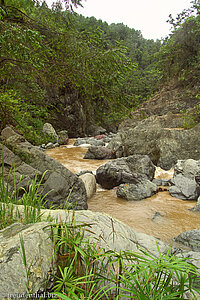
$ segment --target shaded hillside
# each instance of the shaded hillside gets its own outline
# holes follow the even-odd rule
[[[41,133],[42,124],[46,121],[52,122],[57,129],[67,129],[70,137],[77,136],[83,136],[88,134],[88,128],[95,124],[103,126],[110,130],[114,129],[125,116],[129,114],[129,110],[141,101],[145,100],[152,91],[152,80],[155,81],[153,74],[146,76],[153,61],[154,54],[161,44],[143,39],[140,33],[121,24],[101,27],[98,20],[92,19],[96,26],[87,26],[88,20],[80,16],[76,16],[68,9],[64,11],[59,3],[54,4],[50,10],[45,2],[30,0],[5,0],[0,2],[1,43],[0,72],[0,100],[1,110],[0,117],[1,129],[8,124],[16,126],[35,144],[38,137]],[[72,1],[72,3],[78,4],[82,1]]]
[[[156,55],[157,59],[157,70],[160,75],[160,89],[153,97],[133,110],[130,118],[122,123],[121,127],[132,126],[138,120],[146,118],[152,115],[163,115],[169,113],[175,114],[180,113],[183,118],[183,125],[186,129],[196,125],[200,120],[200,38],[200,1],[194,0],[191,8],[182,12],[174,19],[170,17],[169,21],[173,27],[172,35],[164,41],[162,46]]]
[[[172,107],[177,112],[180,105],[180,110],[190,107],[199,100],[199,78],[200,60],[199,47],[200,43],[199,0],[192,1],[193,4],[191,10],[187,10],[178,17],[176,23],[172,18],[170,21],[174,27],[172,35],[163,42],[144,39],[140,31],[129,28],[122,24],[109,24],[94,19],[76,15],[68,9],[64,10],[59,2],[54,4],[50,10],[45,2],[30,0],[5,0],[0,2],[1,47],[0,66],[0,130],[8,124],[13,125],[24,134],[26,138],[35,144],[42,143],[42,125],[47,121],[52,123],[57,130],[66,129],[70,137],[81,136],[95,133],[90,129],[101,125],[109,131],[115,130],[123,120],[131,116],[136,109],[156,92],[158,93],[149,104],[142,104],[144,110],[142,117],[156,113],[166,112]],[[82,1],[63,1],[60,2],[79,4]],[[161,95],[157,90],[166,83]],[[163,98],[165,105],[158,107]],[[196,12],[195,16],[192,11]]]
[[[169,83],[164,85],[152,98],[147,101],[143,103],[135,110],[131,113],[131,117],[127,119],[122,122],[119,128],[131,127],[135,124],[140,120],[148,118],[149,116],[156,115],[161,116],[169,113],[174,114],[179,114],[182,119],[182,126],[187,127],[191,127],[199,122],[200,122],[200,109],[199,105],[200,101],[199,94],[199,82],[197,81],[195,86],[188,85],[183,87],[179,82],[173,80]]]

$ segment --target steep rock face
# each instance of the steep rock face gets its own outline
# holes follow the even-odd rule
[[[2,134],[6,139],[6,143],[11,150],[13,151],[8,150],[4,145],[2,148],[2,152],[6,153],[6,162],[10,164],[14,163],[14,166],[16,162],[17,171],[19,171],[19,166],[23,167],[21,166],[24,164],[24,160],[26,160],[27,165],[32,167],[35,171],[38,170],[40,174],[46,172],[44,179],[44,187],[42,191],[43,195],[47,194],[46,199],[46,203],[47,207],[52,205],[55,207],[65,207],[67,201],[74,204],[72,205],[77,209],[87,209],[87,197],[85,187],[83,181],[80,179],[61,164],[57,161],[51,158],[42,151],[28,142],[21,136],[14,132],[8,135],[8,129],[2,130]],[[30,173],[30,167],[24,167],[22,175],[26,175],[28,176],[27,172]],[[12,151],[15,153],[18,155],[13,155]],[[32,178],[29,176],[27,180]],[[10,152],[12,153],[9,159]],[[34,174],[33,170],[31,174]]]
[[[200,124],[189,130],[179,130],[175,128],[163,128],[155,122],[150,123],[155,117],[151,117],[146,120],[141,121],[136,127],[130,129],[125,133],[124,131],[122,143],[124,150],[125,156],[137,154],[144,155],[148,155],[155,165],[167,170],[173,167],[178,160],[191,158],[194,159],[200,159],[200,150],[199,146],[200,142]]]
[[[137,122],[142,119],[150,116],[155,115],[163,116],[169,113],[174,114],[179,114],[179,117],[179,118],[183,120],[183,116],[179,112],[192,108],[200,101],[195,97],[199,92],[199,85],[192,87],[187,87],[182,86],[175,81],[171,81],[170,83],[166,85],[151,98],[147,101],[141,104],[137,110],[133,111],[131,118],[126,120],[120,125],[119,129],[134,127]],[[187,93],[186,91],[187,88]],[[175,127],[177,126],[172,126]]]
[[[77,91],[76,91],[68,85],[61,90],[54,87],[47,87],[48,99],[49,103],[56,107],[51,114],[51,119],[50,117],[49,122],[53,125],[56,130],[67,130],[70,137],[85,136],[86,132],[87,124],[87,120],[86,113],[82,104],[81,97]]]

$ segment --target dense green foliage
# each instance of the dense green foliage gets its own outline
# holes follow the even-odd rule
[[[107,23],[100,20],[96,20],[94,17],[86,18],[82,16],[77,15],[75,18],[76,23],[75,24],[79,31],[84,31],[88,29],[99,28],[103,31],[104,43],[107,47],[114,46],[117,40],[123,43],[127,50],[126,55],[130,58],[132,62],[137,64],[138,68],[132,70],[132,72],[126,73],[124,75],[125,77],[123,89],[126,93],[130,95],[130,106],[133,107],[137,104],[144,101],[155,91],[158,86],[156,83],[159,77],[159,74],[155,68],[156,59],[155,55],[159,50],[161,46],[161,41],[157,40],[155,43],[153,40],[147,40],[143,38],[141,32],[138,30],[132,29],[126,26],[122,23],[108,25]]]
[[[166,254],[162,254],[157,244],[158,253],[155,255],[144,249],[138,247],[140,251],[136,252],[130,251],[118,251],[110,249],[105,249],[99,246],[99,239],[97,240],[90,235],[90,239],[85,237],[85,233],[91,233],[90,224],[78,224],[76,221],[76,214],[74,213],[67,223],[51,224],[53,241],[55,246],[55,252],[62,260],[59,265],[59,276],[56,277],[56,283],[53,288],[54,294],[63,299],[86,299],[90,300],[111,299],[135,299],[139,300],[180,299],[189,291],[196,300],[196,294],[200,293],[198,289],[193,286],[198,277],[198,272],[195,266],[190,263],[186,258],[174,256],[170,248]],[[112,234],[114,239],[115,232],[114,228]]]
[[[27,118],[26,124],[20,121],[25,119],[24,112],[29,105],[35,106],[35,112],[40,111],[43,119],[47,118],[47,112],[55,111],[56,104],[49,100],[52,89],[59,88],[66,88],[76,90],[85,111],[89,114],[92,107],[96,120],[100,122],[104,117],[105,113],[113,119],[117,119],[130,108],[136,105],[141,98],[145,99],[151,91],[145,92],[144,86],[145,80],[141,80],[142,72],[151,62],[150,54],[145,58],[142,52],[143,46],[147,48],[155,47],[153,40],[149,47],[145,42],[140,33],[121,24],[108,26],[99,26],[99,21],[94,20],[96,25],[92,26],[92,21],[76,15],[76,17],[68,10],[63,11],[60,3],[54,4],[50,10],[44,2],[25,0],[21,1],[13,0],[1,1],[1,56],[0,61],[1,73],[0,77],[2,114],[0,115],[2,127],[9,123],[16,125],[24,132],[27,124],[29,124],[29,130],[39,130],[40,126],[34,119],[38,118],[30,112]],[[17,107],[9,113],[14,102]],[[135,45],[130,46],[136,38]],[[6,98],[6,104],[2,103]],[[87,26],[88,20],[91,25]]]
[[[108,24],[92,17],[88,18],[73,13],[73,6],[81,5],[82,0],[65,0],[56,2],[50,10],[45,1],[33,0],[0,0],[0,26],[1,30],[0,61],[0,130],[7,124],[13,124],[24,133],[26,137],[34,143],[38,143],[38,138],[41,134],[42,123],[46,120],[52,120],[54,114],[68,109],[58,104],[56,98],[64,91],[75,91],[87,119],[87,124],[90,120],[104,126],[108,121],[117,124],[142,102],[148,99],[157,89],[162,81],[170,80],[174,76],[184,83],[189,80],[195,83],[198,79],[199,65],[200,24],[199,15],[199,0],[194,1],[191,9],[180,14],[175,22],[171,17],[170,22],[175,27],[170,37],[163,42],[144,39],[140,31],[129,28],[122,24]],[[64,11],[62,5],[66,8]]]
[[[193,0],[191,9],[185,10],[179,14],[175,20],[170,16],[169,22],[173,27],[172,33],[170,37],[165,41],[159,53],[159,62],[158,67],[160,68],[164,80],[177,76],[179,81],[186,82],[189,80],[194,84],[199,81],[200,59],[200,0]]]

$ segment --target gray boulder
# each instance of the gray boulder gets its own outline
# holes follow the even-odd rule
[[[198,187],[194,179],[191,179],[186,177],[181,174],[177,174],[171,181],[172,184],[174,184],[170,187],[169,188],[170,195],[177,198],[184,200],[197,200],[198,196],[197,190],[198,192]]]
[[[137,184],[122,184],[118,186],[117,191],[117,196],[127,200],[130,201],[136,201],[140,200],[153,196],[157,191],[157,185],[148,180],[145,180]]]
[[[200,193],[200,187],[195,178],[199,176],[200,174],[200,160],[196,161],[192,159],[187,159],[189,160],[179,160],[175,166],[173,178],[170,181],[172,185],[169,189],[170,194],[175,197],[178,198],[185,200],[197,200],[198,197]]]
[[[45,123],[43,126],[43,133],[44,133],[53,137],[57,142],[58,136],[53,126],[49,123]]]
[[[16,133],[12,127],[6,126],[8,127],[6,127],[2,130],[1,135],[7,139],[8,138],[14,135],[16,135]],[[25,141],[25,138],[24,139]]]
[[[21,141],[22,139],[18,138],[18,134],[14,134],[5,140],[10,149],[11,147],[13,152],[18,154],[17,156],[13,156],[12,161],[16,158],[16,166],[18,167],[25,162],[34,169],[39,171],[41,174],[45,172],[44,182],[42,194],[47,195],[45,199],[46,201],[46,206],[49,207],[53,206],[62,208],[66,206],[66,201],[73,204],[76,209],[87,209],[87,197],[85,187],[82,180],[80,179],[61,164],[47,155],[42,151],[25,140]],[[30,173],[30,167],[27,172]],[[26,171],[22,171],[25,172],[26,175]]]
[[[182,174],[184,176],[188,178],[193,179],[197,176],[200,176],[200,160],[188,159],[186,160],[178,160],[175,166],[174,171],[174,176],[179,175],[177,174]]]
[[[116,156],[116,158],[119,158],[124,156],[124,148],[122,142],[122,132],[121,134],[120,132],[116,134],[111,140],[106,147],[114,152]]]
[[[180,130],[177,128],[164,128],[161,123],[157,121],[157,117],[153,116],[139,122],[137,126],[126,131],[122,138],[122,143],[124,148],[124,152],[125,156],[127,156],[135,154],[148,155],[154,164],[162,168],[163,169],[168,170],[172,168],[178,160],[183,159],[200,159],[200,150],[199,146],[200,142],[200,124],[196,125],[195,127],[188,130]]]
[[[98,183],[103,187],[107,189],[111,189],[114,187],[124,183],[131,183],[135,184],[146,179],[152,180],[154,177],[155,167],[148,156],[144,155],[133,155],[128,157],[115,159],[98,168],[96,172],[97,183]]]
[[[34,293],[43,290],[47,287],[51,287],[51,281],[55,268],[53,265],[52,253],[53,249],[53,243],[50,238],[51,234],[50,228],[44,228],[49,223],[42,223],[23,225],[18,223],[10,226],[0,231],[0,263],[1,267],[0,278],[0,293],[1,299],[8,299],[8,294],[12,295],[19,294],[27,294],[26,287],[30,289],[30,293]],[[22,238],[24,245],[27,264],[28,269],[30,266],[29,282],[27,282],[25,267],[23,263],[23,259],[21,254],[22,250],[20,240],[20,234]],[[21,299],[25,299],[27,297],[20,297]]]
[[[182,233],[176,237],[174,238],[174,242],[175,241],[189,247],[194,251],[200,252],[200,230],[198,229],[192,229],[194,230],[187,231]]]
[[[58,144],[61,145],[67,145],[68,143],[69,138],[68,136],[68,132],[65,130],[63,130],[59,132],[58,135]]]
[[[27,267],[30,267],[29,286],[30,293],[35,294],[40,292],[44,292],[46,288],[52,287],[52,279],[56,271],[58,265],[62,264],[57,255],[54,260],[54,266],[52,257],[53,251],[52,233],[49,227],[50,223],[43,222],[41,223],[25,225],[19,224],[15,224],[5,229],[0,231],[0,263],[1,267],[0,278],[0,296],[4,295],[4,299],[9,299],[8,294],[21,294],[20,299],[27,299],[22,295],[27,293],[26,286],[27,283],[22,258],[19,250],[21,246],[20,242],[19,233],[23,238],[27,263]],[[74,217],[74,211],[56,210],[43,210],[43,219],[50,215],[53,220],[58,220],[61,222],[71,222],[72,218],[79,224],[89,225],[89,230],[85,230],[85,238],[89,238],[92,244],[98,240],[98,245],[107,250],[126,251],[131,250],[139,253],[138,246],[148,249],[153,254],[158,255],[157,246],[158,243],[161,252],[166,252],[169,246],[151,236],[133,231],[130,227],[105,214],[88,211],[84,211],[80,214],[76,212]]]
[[[47,287],[51,287],[51,277],[57,269],[52,267],[52,260],[49,259],[52,255],[53,244],[50,238],[52,234],[48,227],[49,223],[39,223],[37,224],[23,225],[19,224],[11,226],[0,232],[0,257],[1,269],[0,278],[1,282],[0,289],[0,294],[5,295],[5,299],[8,299],[8,290],[11,294],[16,293],[26,293],[25,282],[26,284],[26,278],[23,272],[23,265],[19,250],[20,246],[19,233],[21,233],[23,237],[28,266],[31,266],[30,271],[30,283],[31,293],[43,292],[45,288],[44,283]],[[47,217],[51,217],[53,221],[57,220],[69,223],[72,219],[76,220],[77,224],[88,224],[90,230],[85,230],[85,238],[89,238],[91,243],[98,241],[98,245],[106,250],[114,250],[118,252],[123,251],[130,251],[139,252],[141,247],[159,258],[158,245],[161,253],[165,253],[169,250],[169,245],[151,236],[141,233],[135,231],[128,226],[106,214],[84,210],[75,212],[75,217],[73,211],[57,210],[42,210],[42,217],[44,221]],[[181,244],[179,249],[171,248],[172,253],[176,251],[177,255],[186,257],[190,257],[192,263],[200,269],[200,257],[199,252],[187,251],[181,251]],[[61,263],[58,256],[55,260],[55,267]]]
[[[116,158],[115,153],[111,150],[107,148],[104,146],[91,146],[89,148],[84,156],[84,159],[100,159],[98,160],[105,159],[112,159]]]
[[[10,191],[14,190],[14,186],[19,189],[19,188],[23,188],[19,191],[19,195],[23,195],[23,189],[26,189],[28,184],[33,180],[36,175],[39,180],[43,174],[24,162],[16,155],[4,145],[0,144],[0,162],[4,161],[4,165],[2,169],[2,165],[0,168],[0,175],[4,174],[4,179],[6,183],[8,183],[10,187]]]
[[[99,135],[104,134],[106,133],[106,129],[100,126],[93,124],[92,124],[88,127],[87,132],[89,136],[95,136]]]

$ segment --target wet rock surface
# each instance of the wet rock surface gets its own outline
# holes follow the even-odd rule
[[[156,193],[157,191],[157,187],[155,184],[148,180],[143,180],[143,181],[137,184],[122,184],[118,186],[117,191],[117,196],[127,200],[130,201],[136,201],[144,199],[150,197]]]
[[[189,159],[187,160],[179,160],[175,166],[174,173],[174,175],[170,182],[172,185],[169,189],[170,194],[175,197],[185,200],[197,200],[197,199],[200,194],[200,188],[198,180],[195,179],[198,178],[200,174],[200,160],[197,160]]]
[[[88,150],[84,156],[84,159],[97,159],[101,160],[106,159],[112,159],[116,158],[115,154],[116,153],[111,150],[103,146],[90,146]]]
[[[133,155],[128,157],[115,159],[102,166],[97,169],[96,174],[97,182],[103,187],[107,189],[111,189],[114,187],[124,183],[131,183],[135,184],[140,182],[146,179],[152,180],[154,176],[155,167],[151,161],[148,156],[142,155]]]

